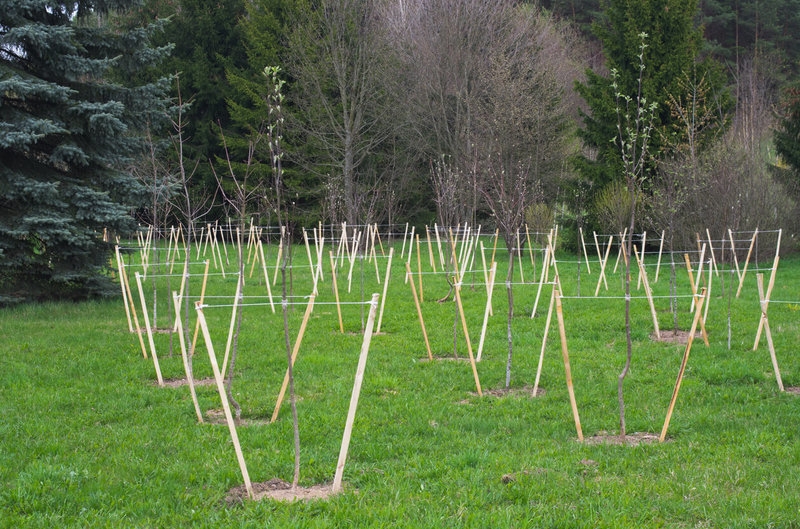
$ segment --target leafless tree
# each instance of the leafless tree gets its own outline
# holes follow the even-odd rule
[[[391,127],[382,112],[385,101],[380,79],[385,74],[384,63],[389,54],[383,52],[382,39],[378,39],[373,0],[321,0],[318,9],[310,10],[305,18],[299,21],[291,38],[288,71],[294,78],[292,98],[297,110],[293,123],[316,151],[323,153],[323,160],[313,153],[301,160],[306,168],[313,171],[326,181],[325,191],[335,197],[328,200],[332,210],[342,205],[345,218],[350,225],[357,224],[364,212],[362,199],[375,189],[375,179],[382,172],[375,169],[373,157],[380,144],[389,136]]]

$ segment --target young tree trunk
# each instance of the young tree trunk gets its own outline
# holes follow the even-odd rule
[[[233,340],[229,366],[226,375],[226,391],[228,398],[234,409],[237,421],[241,415],[241,407],[234,397],[231,389],[238,349],[238,340],[240,332],[242,317],[243,307],[239,306]],[[240,288],[238,289],[241,295],[244,275],[244,266],[243,253],[240,243],[237,250],[238,258],[238,268],[239,274],[238,279]],[[243,233],[244,227],[243,217],[240,221],[240,233]]]
[[[296,488],[299,482],[300,462],[300,448],[299,427],[294,386],[291,347],[288,325],[288,317],[286,291],[286,269],[288,258],[288,252],[284,252],[282,267],[282,301],[284,328],[284,333],[286,349],[289,380],[289,389],[290,405],[292,414],[294,445],[294,471],[292,483],[292,489]]]
[[[506,282],[507,286],[508,304],[507,329],[508,349],[508,354],[506,368],[505,389],[509,391],[511,378],[512,352],[512,329],[513,307],[513,284],[512,286],[513,275],[514,255],[515,249],[511,247],[509,254],[509,265]]]
[[[634,224],[635,199],[632,191],[631,195],[632,211],[628,237],[625,245],[623,245],[623,256],[625,260],[625,319],[626,341],[626,361],[623,369],[618,378],[618,394],[619,408],[620,430],[620,438],[622,443],[626,443],[626,433],[625,410],[623,388],[623,382],[629,371],[631,363],[632,353],[632,346],[630,324],[630,264],[631,244],[633,236]]]

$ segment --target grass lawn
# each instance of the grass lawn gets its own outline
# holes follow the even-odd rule
[[[403,263],[395,258],[381,334],[373,338],[345,473],[346,491],[328,501],[287,504],[266,501],[227,505],[226,491],[242,482],[227,427],[197,423],[188,388],[158,388],[152,362],[143,358],[136,337],[128,331],[121,298],[96,302],[29,305],[0,311],[0,527],[526,527],[800,527],[800,397],[778,391],[764,336],[757,352],[751,351],[759,316],[755,273],[748,272],[740,299],[732,299],[732,348],[727,349],[727,298],[715,276],[708,322],[710,348],[695,340],[666,442],[630,447],[578,443],[571,413],[555,317],[550,332],[541,382],[544,396],[478,397],[468,362],[421,362],[426,353],[409,285],[403,283]],[[343,305],[345,335],[339,334],[328,265],[295,368],[301,443],[301,485],[329,482],[333,478],[361,342],[361,304]],[[563,306],[574,387],[584,435],[618,431],[617,378],[625,359],[624,301],[567,298]],[[633,365],[625,384],[628,432],[660,432],[685,346],[651,342],[652,322],[646,299],[632,300]],[[274,315],[266,306],[245,306],[233,387],[246,419],[269,419],[287,365],[280,305]],[[252,481],[280,478],[291,482],[293,463],[291,415],[285,404],[276,424],[241,426],[238,432]],[[512,386],[533,385],[550,292],[544,289],[537,319],[529,319],[537,288],[516,285]],[[484,390],[504,387],[506,355],[506,253],[499,252],[498,278],[483,360],[477,367]],[[770,322],[785,386],[800,386],[800,305],[776,304],[770,307]],[[435,302],[449,290],[442,276],[425,275],[423,312],[434,354],[452,357],[455,304]],[[774,300],[800,300],[800,255],[782,259],[773,295]],[[462,297],[475,350],[486,300],[484,287],[466,285]],[[170,356],[170,335],[158,334],[155,339],[164,378],[184,377],[177,336]],[[230,307],[205,309],[218,355],[222,356],[230,317]],[[208,289],[209,305],[230,303],[237,279],[211,276]],[[294,294],[309,294],[311,284],[304,248],[297,246]],[[559,267],[566,296],[576,295],[577,256],[564,254]],[[351,292],[347,294],[347,269],[338,274],[343,302],[361,300],[361,267],[356,261]],[[221,407],[215,387],[197,388],[202,411]],[[194,364],[197,379],[212,375],[201,336]],[[166,279],[157,279],[159,326],[167,326]],[[364,297],[380,290],[372,264],[363,263]],[[581,272],[581,294],[593,295],[600,268],[594,260],[591,275]],[[668,298],[655,299],[662,330],[671,328]],[[691,322],[688,298],[679,298],[679,326],[687,330]],[[256,271],[245,287],[246,296],[266,293]],[[655,295],[668,294],[669,268],[662,267]],[[608,296],[622,295],[620,272],[610,275]],[[293,341],[304,307],[295,306],[289,318]],[[686,270],[678,270],[679,294],[689,293]],[[459,357],[467,354],[459,322],[456,335]],[[199,275],[190,279],[190,296],[199,294]],[[524,280],[535,279],[528,259]],[[152,303],[152,282],[145,288]],[[380,259],[381,280],[387,261]]]

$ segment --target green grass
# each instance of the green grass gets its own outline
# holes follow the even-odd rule
[[[128,333],[121,298],[102,302],[29,305],[0,311],[0,527],[800,527],[800,397],[778,392],[764,338],[758,351],[751,350],[759,315],[754,274],[749,273],[740,300],[733,299],[732,348],[727,350],[727,301],[715,276],[708,325],[711,347],[695,342],[670,428],[670,443],[636,447],[590,446],[578,443],[570,409],[556,324],[553,320],[541,384],[548,392],[539,398],[477,398],[468,363],[419,361],[426,354],[412,299],[399,259],[395,259],[381,335],[373,338],[345,474],[348,491],[326,502],[282,504],[267,501],[228,507],[223,500],[227,490],[242,483],[227,427],[197,423],[187,388],[156,388],[152,361],[143,359],[135,335]],[[359,305],[343,306],[347,334],[339,335],[335,306],[320,303],[311,318],[295,370],[301,441],[301,485],[332,481],[361,342]],[[625,352],[623,300],[563,300],[573,380],[584,434],[618,430],[616,387]],[[650,342],[652,325],[646,300],[632,301],[633,367],[625,383],[628,431],[660,432],[684,347]],[[286,367],[281,315],[262,306],[245,308],[234,388],[246,418],[269,418]],[[238,428],[252,480],[291,479],[293,455],[290,410],[285,405],[276,424]],[[536,288],[516,286],[515,297],[513,386],[533,384],[545,318],[529,319]],[[800,357],[795,348],[800,330],[800,311],[796,306],[772,305],[770,319],[785,386],[800,386]],[[478,368],[484,389],[502,387],[505,374],[505,287],[497,284],[484,357]],[[425,319],[435,354],[452,355],[454,305],[432,301],[448,292],[441,276],[425,276]],[[800,300],[800,258],[793,256],[782,259],[773,299]],[[464,286],[463,297],[473,343],[476,347],[486,297],[482,287]],[[168,334],[155,337],[165,378],[184,376],[176,336],[170,358]],[[230,314],[226,307],[205,309],[218,355],[222,355]],[[210,279],[208,294],[233,296],[235,277]],[[346,294],[346,271],[339,275],[340,292],[347,301],[361,300],[358,262],[351,294]],[[576,265],[559,264],[566,295],[575,295]],[[197,390],[202,410],[221,407],[214,387]],[[211,375],[202,337],[195,365],[197,378]],[[307,294],[310,288],[308,269],[296,268],[295,294]],[[593,294],[599,268],[593,262],[592,276],[581,273],[581,293]],[[159,278],[159,326],[166,326],[166,284]],[[364,264],[365,295],[379,291],[372,266]],[[657,299],[661,328],[670,328],[667,299]],[[333,301],[328,266],[318,302]],[[289,320],[294,340],[304,308],[298,305]],[[687,299],[681,299],[680,327],[691,325]],[[255,276],[246,284],[245,295],[266,292]],[[655,294],[667,293],[668,270],[662,268]],[[610,295],[621,294],[619,274],[609,276]],[[689,292],[685,273],[677,277],[682,294]],[[516,481],[501,482],[506,473],[518,473]],[[459,355],[467,355],[459,327]],[[194,276],[191,295],[199,293],[199,278]],[[546,313],[549,291],[545,291],[540,312]],[[305,250],[299,246],[294,253],[305,264]],[[525,279],[534,277],[528,260]],[[498,276],[506,271],[502,256]]]

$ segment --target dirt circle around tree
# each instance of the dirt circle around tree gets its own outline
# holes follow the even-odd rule
[[[784,389],[786,393],[794,395],[800,395],[800,386],[795,386],[793,387],[785,387]]]
[[[642,445],[659,444],[659,435],[654,433],[646,432],[636,432],[626,435],[623,442],[619,434],[601,431],[592,436],[584,438],[584,444],[591,445],[610,445],[636,447]],[[669,443],[669,440],[664,441]]]
[[[432,359],[425,357],[420,358],[416,361],[421,363],[436,362],[446,362],[450,361],[455,362],[471,362],[468,356],[461,357],[447,356],[441,356],[433,355]]]
[[[188,385],[188,381],[186,377],[180,378],[164,379],[163,387],[176,388],[183,387]],[[215,379],[211,377],[200,379],[194,379],[194,387],[203,386],[215,386]],[[150,385],[158,386],[159,385],[157,381],[151,381]]]
[[[650,339],[655,342],[681,344],[687,344],[690,332],[687,330],[678,329],[677,331],[671,330],[661,330],[660,333],[661,337],[659,338],[653,333],[649,334]],[[699,339],[702,340],[702,335],[701,331],[695,331],[695,340]]]
[[[253,482],[252,486],[254,494],[253,502],[268,499],[283,502],[326,500],[334,495],[331,483],[318,484],[307,487],[298,486],[293,490],[291,484],[279,478],[274,478],[265,482]],[[230,489],[225,496],[225,502],[229,505],[241,504],[245,501],[249,500],[246,488],[243,484]]]
[[[533,391],[535,389],[531,386],[520,387],[502,388],[483,390],[483,397],[489,397],[500,398],[509,396],[514,397],[522,397],[533,398],[540,397],[546,394],[546,389],[538,387],[535,395]],[[475,397],[479,396],[477,392],[470,392],[470,395]]]
[[[219,425],[227,425],[227,421],[223,409],[210,409],[205,412],[204,417],[204,422],[208,424]],[[270,424],[270,419],[254,418],[244,418],[236,419],[234,416],[234,424],[238,427],[253,426],[266,425]]]

